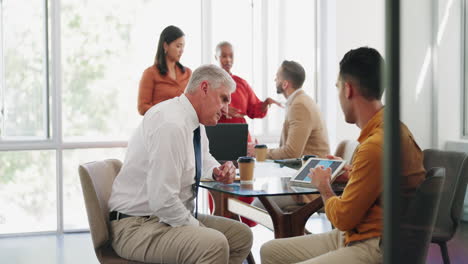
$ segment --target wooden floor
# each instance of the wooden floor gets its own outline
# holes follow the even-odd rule
[[[0,238],[0,263],[27,264],[32,263],[63,264],[72,264],[85,263],[89,264],[98,263],[93,251],[91,239],[89,233],[73,233],[75,234],[55,235],[27,236]],[[468,263],[468,222],[462,222],[453,240],[448,243],[450,257],[453,264],[464,263]],[[252,228],[254,235],[254,244],[252,250],[254,257],[259,264],[260,262],[259,251],[262,244],[267,241],[273,239],[272,231],[260,226]],[[308,229],[315,233],[327,231],[331,228],[329,223],[323,215],[319,216],[314,215],[309,221],[307,225]],[[429,264],[438,264],[442,262],[440,251],[437,245],[431,245],[427,262]]]

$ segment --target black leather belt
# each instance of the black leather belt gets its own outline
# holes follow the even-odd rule
[[[148,218],[151,216],[139,216],[129,215],[115,211],[111,211],[109,215],[109,221],[118,220],[129,217],[141,217]]]

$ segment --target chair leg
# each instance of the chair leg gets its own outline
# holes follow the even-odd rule
[[[446,242],[442,242],[438,243],[439,246],[440,247],[443,260],[443,263],[446,264],[450,264],[450,258],[449,260],[448,250]]]
[[[247,263],[250,264],[255,264],[255,261],[252,253],[251,251],[247,257]]]

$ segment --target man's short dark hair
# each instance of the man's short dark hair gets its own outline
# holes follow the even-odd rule
[[[384,60],[377,50],[367,47],[360,47],[360,48],[352,50],[346,53],[340,63],[340,78],[345,81],[353,81],[357,82],[360,93],[368,100],[380,100],[384,90],[382,86],[382,71],[385,64]]]
[[[305,78],[305,71],[303,67],[298,63],[294,61],[288,61],[286,60],[282,62],[281,67],[281,74],[283,78],[283,79],[287,80],[291,82],[294,89],[298,89],[301,88],[304,82]]]

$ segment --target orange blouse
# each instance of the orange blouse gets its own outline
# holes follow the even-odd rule
[[[185,67],[185,73],[182,72],[180,68],[176,65],[176,80],[172,79],[168,74],[164,75],[161,75],[158,69],[153,65],[145,70],[139,83],[138,106],[138,110],[141,115],[144,115],[148,109],[161,102],[181,95],[184,91],[191,76],[191,70],[187,67]]]

